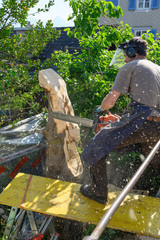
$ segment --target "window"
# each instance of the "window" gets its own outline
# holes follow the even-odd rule
[[[134,32],[135,36],[137,36],[141,37],[143,33],[146,33],[148,31],[146,30],[135,30]]]
[[[139,10],[154,9],[158,9],[159,7],[159,0],[128,0],[128,10],[132,11],[137,9]]]
[[[151,5],[151,0],[138,0],[137,3],[137,9],[150,9]]]
[[[149,27],[147,28],[148,27],[142,29],[138,28],[132,28],[132,32],[133,32],[135,36],[137,36],[141,37],[143,33],[146,33],[149,29],[149,33],[152,33],[154,36],[154,40],[156,37],[156,29],[151,29],[151,31]]]

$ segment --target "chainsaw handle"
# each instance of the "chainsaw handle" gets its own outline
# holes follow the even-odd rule
[[[104,110],[101,110],[101,106],[96,106],[93,112],[97,114],[103,115],[101,114],[108,113],[106,114],[111,115],[111,113],[108,109]]]
[[[105,112],[109,115],[111,115],[111,112],[108,110],[104,110],[104,112]]]

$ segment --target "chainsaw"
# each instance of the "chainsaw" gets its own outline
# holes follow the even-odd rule
[[[55,118],[61,120],[78,124],[78,125],[87,127],[92,128],[93,132],[97,133],[103,128],[109,124],[116,121],[119,121],[120,117],[120,116],[116,114],[112,114],[111,112],[107,110],[100,112],[96,112],[96,110],[98,107],[97,105],[93,111],[92,116],[93,116],[93,120],[84,118],[82,118],[78,116],[67,115],[61,112],[53,112],[51,113],[53,118]]]

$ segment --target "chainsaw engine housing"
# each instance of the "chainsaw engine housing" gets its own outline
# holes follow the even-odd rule
[[[92,128],[93,132],[97,133],[103,128],[109,124],[113,122],[118,121],[120,118],[121,117],[116,114],[111,114],[108,110],[101,112],[96,112],[96,109],[100,106],[98,106],[94,109],[93,114],[93,126]]]

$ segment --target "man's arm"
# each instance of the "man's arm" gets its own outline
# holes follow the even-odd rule
[[[117,90],[110,90],[110,91],[103,100],[101,104],[101,109],[102,111],[112,108],[115,104],[117,100],[121,94],[122,93],[115,91]]]

